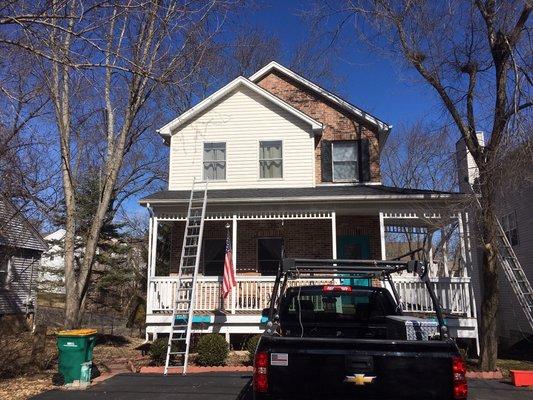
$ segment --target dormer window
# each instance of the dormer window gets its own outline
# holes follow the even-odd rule
[[[207,181],[218,180],[226,180],[226,142],[204,142],[203,161],[203,179]]]
[[[357,143],[354,139],[353,141],[336,141],[332,142],[332,162],[333,182],[352,182],[358,180],[358,168],[357,147]]]

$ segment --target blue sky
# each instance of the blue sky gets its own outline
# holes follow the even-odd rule
[[[333,91],[354,104],[396,127],[422,119],[429,123],[442,118],[442,110],[435,96],[427,85],[422,83],[415,73],[406,71],[393,60],[367,48],[362,44],[357,42],[352,35],[352,42],[347,46],[341,47],[341,51],[332,60],[333,72],[340,75],[343,83]],[[277,36],[281,39],[285,60],[278,60],[283,63],[290,59],[290,52],[298,43],[306,38],[306,24],[299,15],[311,3],[303,0],[275,0],[266,2],[255,10],[248,11],[250,24],[259,26]],[[350,34],[350,29],[345,29],[345,38]],[[331,89],[325,81],[326,89]]]

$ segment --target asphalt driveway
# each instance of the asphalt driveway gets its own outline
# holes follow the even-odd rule
[[[161,375],[135,374],[121,374],[100,383],[84,391],[73,391],[55,390],[44,393],[32,398],[38,400],[91,400],[95,399],[110,400],[163,400],[175,399],[198,400],[214,399],[221,400],[251,400],[250,385],[250,375],[243,373],[206,373],[204,374],[192,374],[187,376],[175,375],[165,377]],[[470,400],[533,400],[533,390],[522,388],[516,388],[507,383],[495,381],[469,380]]]

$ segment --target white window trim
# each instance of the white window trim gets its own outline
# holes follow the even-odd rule
[[[284,141],[281,139],[258,139],[258,160],[257,164],[258,168],[258,181],[282,181],[285,179],[284,174],[284,159],[285,150]],[[261,177],[261,161],[280,160],[278,159],[267,159],[261,160],[261,142],[281,142],[281,149],[282,153],[281,162],[281,178],[265,178]]]
[[[209,141],[204,141],[202,145],[202,162],[201,166],[202,170],[202,178],[204,182],[226,182],[227,178],[228,171],[227,166],[228,153],[227,146],[227,141],[215,141]],[[219,163],[222,161],[205,161],[205,144],[224,144],[225,154],[224,164],[225,178],[223,179],[207,179],[205,171],[205,163]]]
[[[335,140],[331,141],[331,161],[332,183],[348,183],[359,182],[359,163],[358,156],[359,158],[358,150],[359,152],[358,145],[359,147],[358,141],[354,139],[355,140]],[[335,172],[334,147],[335,143],[345,143],[347,142],[353,142],[355,149],[356,158],[353,162],[355,163],[355,175],[356,175],[355,179],[335,179]],[[350,161],[343,161],[346,162],[352,162]],[[336,162],[342,162],[341,160]]]

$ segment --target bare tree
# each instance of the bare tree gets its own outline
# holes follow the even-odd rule
[[[381,156],[381,165],[384,183],[397,187],[446,191],[453,191],[457,189],[455,151],[449,129],[436,129],[430,127],[419,121],[411,125],[396,128],[387,140],[387,145],[383,150]]]
[[[467,2],[457,0],[437,1],[348,0],[334,5],[327,3],[320,11],[320,17],[328,17],[335,33],[342,27],[355,26],[360,38],[372,44],[374,49],[384,50],[400,57],[406,66],[413,69],[437,94],[455,127],[463,138],[479,169],[479,199],[481,203],[480,228],[484,256],[482,273],[484,288],[481,309],[481,346],[480,365],[483,370],[496,369],[497,349],[498,272],[496,258],[497,245],[495,197],[500,184],[503,161],[509,148],[523,148],[530,152],[530,146],[522,146],[532,133],[524,130],[522,122],[532,115],[523,113],[531,106],[531,45],[528,22],[532,7],[531,0],[512,0],[501,2],[490,0],[478,0]],[[480,144],[476,135],[476,130],[485,130],[489,137],[486,147]],[[525,153],[523,161],[531,164],[531,153]],[[516,174],[521,169],[515,167]]]
[[[159,109],[157,100],[166,86],[189,88],[193,85],[213,43],[213,39],[235,1],[217,0],[181,3],[161,0],[131,0],[124,2],[80,2],[76,0],[32,2],[14,0],[0,8],[0,26],[10,25],[0,33],[0,43],[21,49],[34,57],[35,70],[40,72],[49,96],[57,134],[57,150],[61,173],[61,187],[64,195],[65,225],[66,232],[64,248],[66,295],[66,327],[78,326],[82,317],[101,228],[113,198],[117,208],[124,199],[153,182],[153,176],[145,171],[158,168],[160,158],[152,137],[146,135],[168,110]],[[75,257],[78,198],[78,181],[87,173],[99,174],[98,202],[91,225],[84,239],[84,253],[82,258]]]

